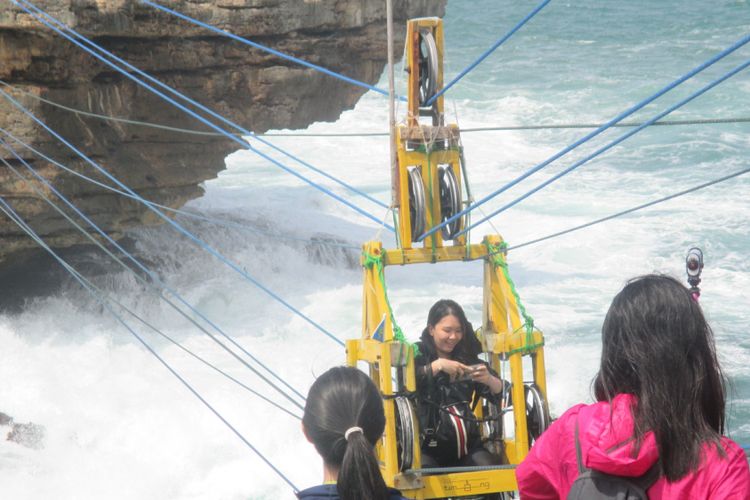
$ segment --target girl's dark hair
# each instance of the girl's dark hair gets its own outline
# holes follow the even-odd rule
[[[388,490],[382,477],[374,451],[374,446],[384,432],[385,420],[382,398],[377,388],[367,375],[353,367],[333,367],[318,378],[310,389],[304,410],[303,423],[306,434],[327,465],[338,470],[337,489],[341,500],[383,500],[389,498]],[[360,427],[363,432],[352,432],[347,440],[344,432],[353,427]]]
[[[428,314],[427,325],[423,331],[420,338],[427,354],[430,358],[437,357],[437,353],[434,340],[429,331],[430,327],[435,327],[445,316],[452,315],[456,317],[461,325],[463,335],[461,341],[456,344],[452,353],[452,358],[457,361],[464,363],[475,363],[478,355],[482,350],[481,344],[474,333],[473,327],[466,317],[465,313],[459,304],[452,300],[448,299],[441,299],[432,306]]]
[[[712,441],[723,456],[720,440],[725,424],[725,396],[724,379],[715,352],[713,334],[699,306],[686,287],[673,278],[661,275],[648,275],[631,280],[613,300],[603,324],[601,366],[594,382],[596,400],[609,402],[618,394],[627,393],[636,396],[637,403],[632,410],[635,424],[636,451],[640,446],[644,434],[650,430],[654,433],[664,476],[670,481],[675,481],[696,470],[700,462],[703,444]]]

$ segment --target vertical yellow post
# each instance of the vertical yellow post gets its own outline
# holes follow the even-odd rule
[[[523,371],[523,354],[519,349],[525,337],[520,332],[523,326],[517,302],[505,273],[505,257],[501,252],[494,255],[488,254],[485,264],[485,287],[483,319],[484,323],[483,327],[484,331],[498,334],[498,340],[495,351],[501,355],[509,357],[510,373],[512,388],[511,393],[513,404],[514,425],[515,433],[512,450],[508,450],[508,455],[520,462],[528,452],[529,446]],[[484,240],[490,252],[497,251],[503,240],[498,235],[489,235]]]
[[[397,442],[395,431],[395,405],[393,397],[392,377],[391,368],[392,364],[390,349],[390,345],[384,341],[381,345],[381,351],[378,364],[380,368],[379,372],[381,393],[384,395],[384,408],[386,420],[389,424],[386,426],[384,443],[385,473],[385,477],[392,478],[398,474],[398,465]]]
[[[512,393],[515,433],[515,453],[516,459],[520,462],[527,455],[529,448],[528,431],[526,417],[526,407],[525,394],[523,380],[523,366],[521,353],[515,353],[510,356],[510,364],[512,383]]]
[[[538,386],[545,401],[547,400],[546,371],[545,365],[544,352],[542,348],[537,348],[532,356],[534,379],[534,383]]]
[[[388,308],[382,281],[380,275],[380,266],[374,261],[382,258],[383,254],[382,243],[377,241],[370,241],[363,245],[363,254],[361,260],[364,275],[363,306],[363,322],[362,339],[370,338],[384,319],[383,341],[390,341],[393,337],[393,327]]]

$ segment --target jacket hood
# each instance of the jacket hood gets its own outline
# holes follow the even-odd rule
[[[602,402],[583,408],[579,414],[580,428],[585,430],[579,437],[585,466],[609,474],[633,477],[644,475],[658,459],[658,450],[653,432],[649,431],[644,436],[638,453],[635,455],[634,422],[630,407],[637,403],[633,395],[625,394],[618,394],[611,403]]]

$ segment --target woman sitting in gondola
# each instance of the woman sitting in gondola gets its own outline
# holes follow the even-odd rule
[[[471,409],[477,398],[484,397],[496,404],[503,389],[503,383],[479,356],[481,345],[462,309],[455,301],[443,299],[434,304],[429,312],[427,324],[418,343],[419,355],[415,358],[420,426],[422,433],[422,467],[484,465],[501,464],[501,458],[483,448],[478,423]]]

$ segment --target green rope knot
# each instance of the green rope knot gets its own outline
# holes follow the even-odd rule
[[[526,331],[526,336],[524,344],[521,348],[514,350],[526,353],[535,349],[540,346],[533,343],[534,320],[527,312],[521,300],[514,283],[510,276],[507,263],[503,256],[506,254],[508,246],[506,242],[492,243],[485,241],[488,258],[493,265],[502,269],[505,278],[509,285],[518,307],[521,314],[524,319],[524,327]]]

